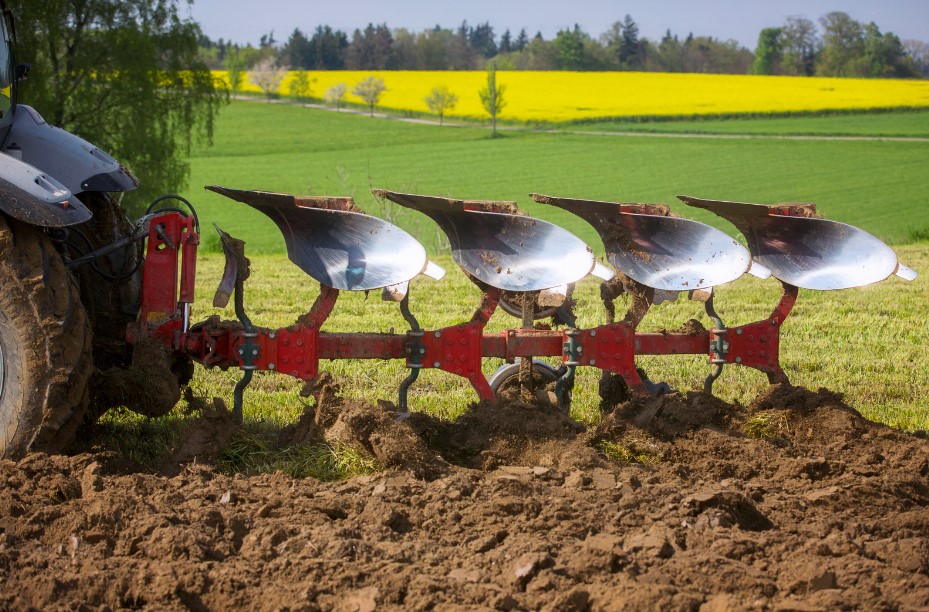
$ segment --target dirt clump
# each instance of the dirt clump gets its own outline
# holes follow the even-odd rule
[[[192,463],[212,465],[217,460],[239,430],[239,426],[221,398],[214,398],[211,404],[188,397],[188,404],[193,410],[200,409],[200,416],[185,432],[184,436],[172,451],[162,458],[160,472],[166,476],[175,476]]]
[[[929,445],[925,436],[904,433],[866,420],[834,393],[776,385],[748,406],[732,405],[698,393],[625,402],[587,430],[553,408],[530,404],[478,404],[453,424],[421,415],[400,416],[392,407],[338,400],[331,386],[316,387],[319,401],[287,435],[293,440],[322,435],[353,442],[391,467],[381,473],[329,484],[277,474],[226,476],[199,462],[180,468],[174,476],[116,470],[106,455],[29,456],[18,462],[0,460],[0,610],[59,607],[343,610],[469,608],[504,610],[699,609],[924,609],[929,607]]]
[[[180,383],[177,372],[173,368],[177,360],[173,351],[160,342],[150,339],[145,339],[134,345],[131,363],[129,368],[114,367],[101,372],[95,372],[91,384],[94,391],[95,402],[102,406],[124,406],[144,416],[156,417],[166,415],[181,399]]]

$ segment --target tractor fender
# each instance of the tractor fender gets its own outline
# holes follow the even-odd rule
[[[94,192],[122,192],[134,189],[140,184],[136,177],[111,156],[85,140],[60,128],[48,124],[36,110],[29,106],[18,103],[10,130],[2,146],[2,151],[27,163],[54,177],[74,194],[87,191]]]
[[[63,227],[78,224],[86,221],[92,217],[91,211],[66,187],[54,178],[28,164],[8,155],[0,155],[0,211],[11,217],[32,225],[44,227]]]

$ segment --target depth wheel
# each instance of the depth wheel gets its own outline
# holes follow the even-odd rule
[[[519,369],[520,362],[510,364],[505,364],[497,369],[488,381],[490,387],[498,399],[509,400],[519,399],[520,395]],[[533,360],[532,367],[533,384],[537,392],[543,391],[547,385],[558,380],[560,376],[559,371],[548,363],[538,360]]]
[[[87,387],[92,370],[91,351],[91,331],[86,314],[79,298],[77,285],[52,243],[39,229],[0,215],[0,363],[0,456],[15,458],[31,451],[60,452],[72,441],[75,432],[82,423],[87,406]]]
[[[499,302],[499,307],[505,312],[518,319],[522,319],[522,307],[519,302],[517,293],[509,292],[504,292]],[[542,306],[536,305],[533,314],[533,320],[538,320],[557,317],[558,312],[562,305],[555,306]],[[575,283],[567,284],[566,296],[563,303],[571,303]],[[558,321],[566,325],[567,322]]]

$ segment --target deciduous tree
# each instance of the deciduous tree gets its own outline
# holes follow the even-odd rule
[[[386,89],[383,79],[372,75],[359,82],[351,92],[356,96],[362,99],[369,107],[370,115],[373,116],[373,110],[379,101],[382,94]]]
[[[179,191],[184,187],[190,172],[185,153],[196,138],[211,140],[215,116],[228,96],[221,82],[215,80],[198,54],[199,25],[183,16],[181,0],[6,0],[16,19],[19,60],[33,65],[29,79],[23,83],[20,101],[34,106],[51,123],[86,138],[119,159],[141,179],[141,188],[128,194],[125,203],[139,210],[157,194]]]
[[[779,71],[782,54],[780,38],[782,33],[781,28],[766,28],[761,31],[756,49],[752,72],[757,75],[768,75],[775,74]]]
[[[788,17],[782,29],[781,41],[782,55],[782,68],[785,74],[811,76],[814,72],[815,57],[820,43],[816,27],[810,19],[793,16]]]
[[[491,116],[492,124],[492,134],[496,138],[496,125],[497,117],[505,105],[504,97],[505,86],[496,84],[496,63],[492,62],[488,62],[487,67],[487,81],[485,87],[479,91],[479,96],[483,106],[486,111]]]
[[[310,73],[305,70],[298,70],[292,72],[290,84],[290,94],[295,97],[298,101],[305,102],[308,100],[312,91],[312,84],[316,79],[310,77]]]
[[[867,63],[864,59],[864,30],[862,24],[852,18],[846,13],[837,11],[828,14],[820,19],[823,30],[823,48],[816,66],[816,74],[823,76],[845,77],[854,76],[864,76],[867,70]]]
[[[323,96],[324,100],[329,104],[334,105],[337,109],[341,109],[344,105],[344,101],[347,90],[345,83],[339,82],[327,88]]]
[[[929,76],[929,43],[922,41],[913,39],[909,39],[902,42],[903,47],[907,55],[913,62],[917,72],[924,77]]]
[[[241,57],[239,49],[233,47],[225,54],[224,65],[227,71],[227,75],[230,91],[234,93],[240,89],[245,75],[244,67],[244,63]]]
[[[270,99],[277,95],[281,84],[284,78],[287,74],[287,68],[279,65],[272,58],[267,58],[260,61],[253,69],[248,72],[249,80],[255,85]]]
[[[450,91],[447,86],[443,85],[432,88],[430,93],[425,99],[427,106],[430,110],[438,115],[440,122],[440,127],[443,123],[443,119],[446,112],[453,109],[456,105],[458,101],[458,96]]]

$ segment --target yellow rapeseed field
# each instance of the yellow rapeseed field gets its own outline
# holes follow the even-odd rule
[[[526,71],[497,71],[497,83],[505,87],[503,119],[530,121],[563,121],[609,117],[720,115],[909,107],[929,107],[929,80],[907,80],[825,78],[671,73]],[[382,78],[386,87],[378,107],[429,113],[424,100],[433,87],[444,85],[460,99],[448,117],[485,117],[477,92],[487,83],[484,71],[311,71],[311,97],[321,98],[328,87],[340,82],[346,84],[348,102],[362,102],[350,92],[358,82],[371,75]],[[288,95],[293,72],[283,82],[280,93]],[[261,92],[254,84],[247,82],[239,89],[249,92]],[[225,72],[216,72],[217,76],[225,78]]]

